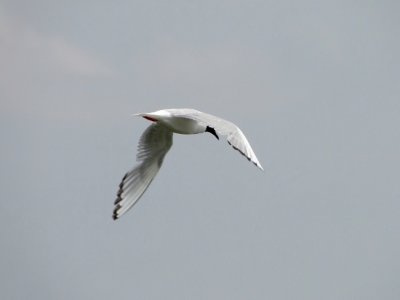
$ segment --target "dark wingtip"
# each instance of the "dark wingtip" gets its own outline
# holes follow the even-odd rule
[[[121,196],[124,191],[122,188],[120,188],[117,193],[117,197],[114,202],[114,205],[118,204],[121,200],[122,202],[122,198]]]
[[[121,205],[118,205],[114,208],[112,217],[114,221],[118,219],[119,217],[117,211],[118,213],[118,211],[121,207]]]
[[[260,169],[261,171],[265,171],[264,170],[261,165],[253,161],[252,161],[254,165]]]
[[[219,140],[219,136],[218,135],[213,127],[207,126],[205,132],[208,132],[212,134]]]
[[[115,205],[117,205],[121,200],[122,202],[122,198],[118,195],[119,196],[115,199],[114,204]]]
[[[122,199],[122,197],[121,196],[124,191],[125,180],[127,179],[129,173],[126,173],[123,177],[118,187],[119,187],[117,194],[117,197],[115,201],[114,200],[114,205],[118,204]]]
[[[112,216],[113,220],[117,220],[119,218],[118,214],[118,210],[122,207],[119,203],[124,199],[121,197],[123,192],[124,192],[124,185],[127,178],[128,178],[129,172],[127,172],[123,177],[121,182],[119,185],[119,189],[117,193],[117,197],[114,202],[115,207],[113,211],[113,215]]]
[[[254,161],[242,151],[238,148],[233,145],[232,144],[230,141],[227,141],[230,146],[231,146],[246,158],[247,158],[248,161],[252,162],[252,163],[263,171],[265,170],[258,164],[258,163]]]
[[[119,185],[119,187],[121,190],[124,184],[126,179],[127,179],[128,175],[128,173],[126,173],[123,177]]]

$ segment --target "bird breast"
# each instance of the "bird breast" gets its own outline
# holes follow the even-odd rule
[[[173,117],[175,118],[171,118],[160,120],[162,124],[169,128],[171,130],[176,133],[183,134],[191,134],[204,133],[206,128],[207,127],[203,125],[194,120],[188,118],[178,117]]]

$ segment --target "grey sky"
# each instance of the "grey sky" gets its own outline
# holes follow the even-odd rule
[[[398,1],[13,1],[3,0],[0,5],[0,131],[1,135],[0,202],[0,235],[3,242],[0,258],[0,299],[399,299],[400,295],[400,201],[400,124],[399,81],[400,25]],[[117,185],[125,172],[134,165],[138,138],[147,125],[147,121],[131,117],[132,113],[174,107],[193,107],[231,120],[242,128],[265,170],[261,172],[223,142],[208,135],[177,136],[158,176],[136,207],[115,223],[111,217]]]

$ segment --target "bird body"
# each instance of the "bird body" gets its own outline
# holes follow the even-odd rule
[[[140,198],[146,190],[158,172],[166,154],[172,146],[172,139],[173,133],[184,134],[197,134],[207,132],[212,133],[218,140],[220,135],[226,136],[229,144],[257,166],[258,168],[263,169],[245,136],[237,126],[230,122],[212,115],[208,114],[192,109],[165,109],[149,113],[142,113],[134,114],[153,122],[144,132],[139,141],[137,157],[138,165],[125,174],[120,184],[116,199],[114,203],[113,220],[117,219],[129,210]]]
[[[149,113],[140,113],[135,115],[141,116],[151,121],[156,122],[166,127],[175,133],[182,134],[192,134],[205,133],[206,127],[204,124],[200,123],[194,119],[183,116],[176,114],[179,110],[173,109],[168,110],[160,110],[155,112]]]

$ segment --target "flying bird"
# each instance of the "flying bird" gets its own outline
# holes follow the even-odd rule
[[[245,136],[242,132],[235,124],[210,114],[204,113],[194,109],[165,109],[149,113],[139,113],[134,115],[140,116],[152,122],[152,124],[144,131],[139,140],[137,157],[138,165],[125,174],[120,184],[116,199],[114,203],[113,219],[115,220],[119,218],[129,210],[141,197],[157,174],[163,162],[165,156],[171,147],[173,133],[186,134],[195,134],[209,132],[219,140],[219,135],[226,136],[227,142],[261,170],[263,169]]]

